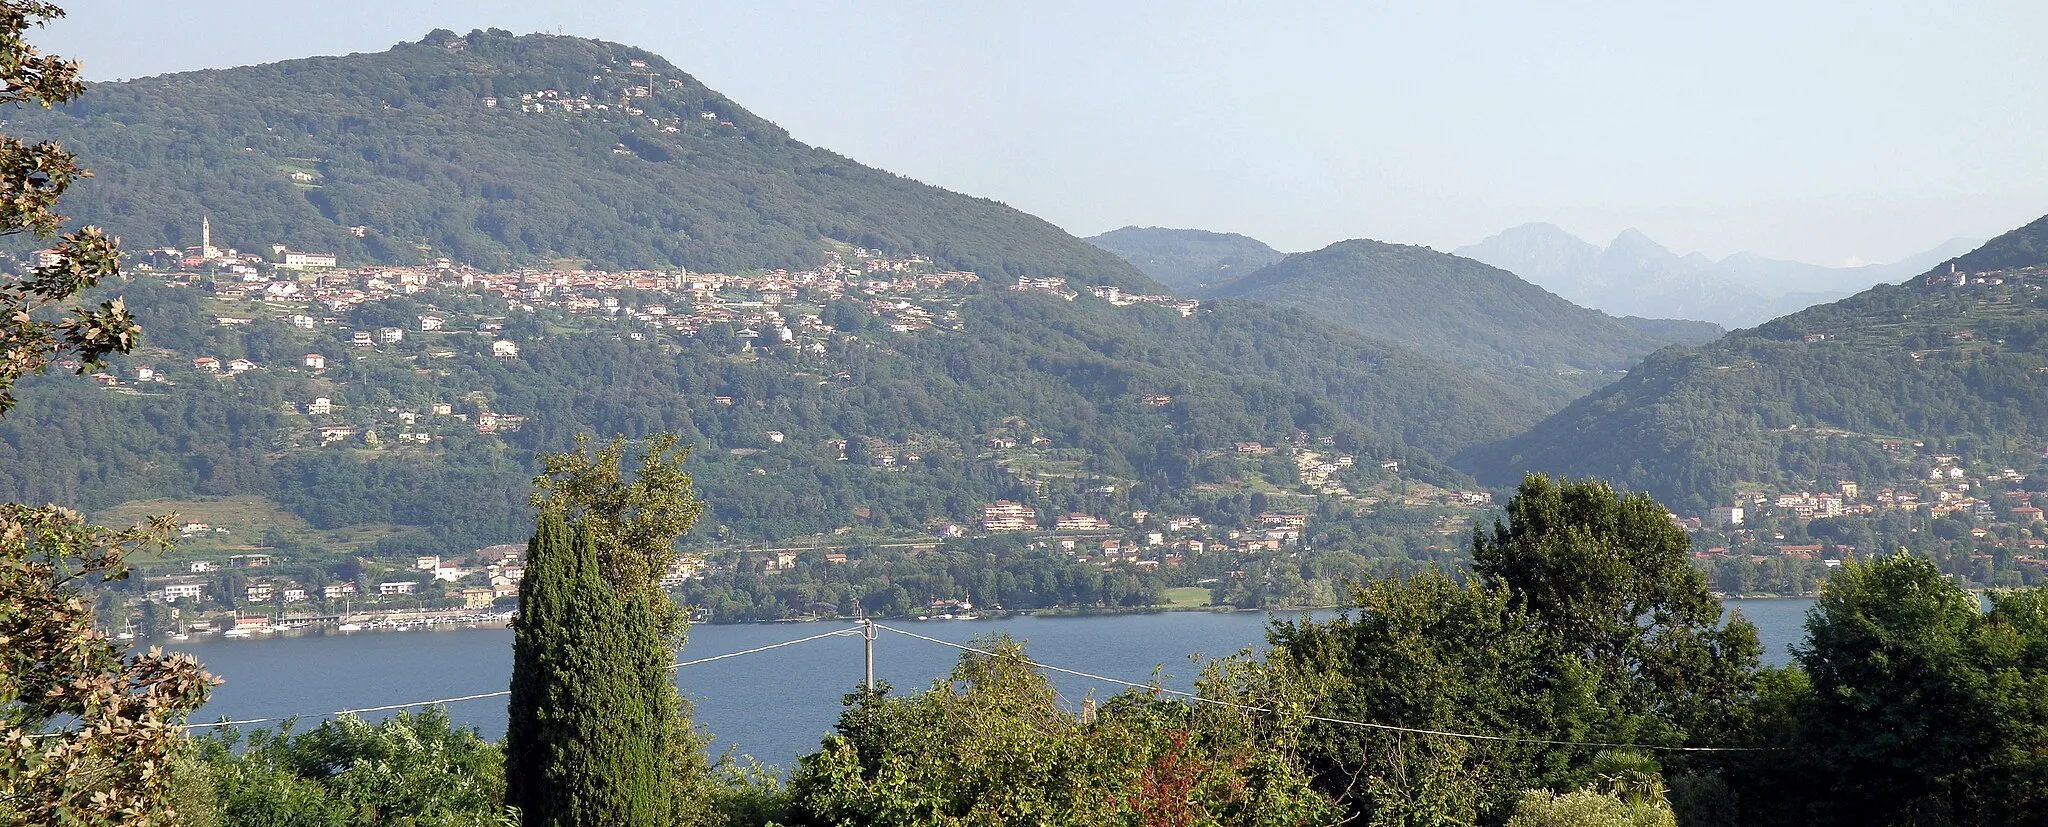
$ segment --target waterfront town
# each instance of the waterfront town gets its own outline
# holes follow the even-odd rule
[[[500,334],[511,314],[544,312],[635,337],[729,335],[743,352],[760,346],[791,349],[826,362],[857,335],[839,329],[822,312],[832,302],[855,301],[896,336],[959,331],[961,304],[982,281],[976,273],[943,270],[930,260],[838,244],[815,269],[712,273],[641,271],[615,273],[566,268],[489,273],[440,261],[412,267],[339,267],[335,256],[272,245],[266,256],[213,246],[211,220],[202,218],[200,246],[140,253],[137,275],[207,292],[214,325],[234,328],[264,319],[306,331],[328,331],[354,351],[433,361],[468,347],[498,359],[519,359],[519,343]],[[1051,513],[1007,499],[983,504],[976,523],[933,523],[922,537],[826,538],[791,548],[729,546],[692,550],[668,573],[668,586],[743,566],[768,576],[802,566],[857,563],[861,547],[885,543],[919,552],[949,541],[1009,534],[1091,566],[1171,573],[1195,557],[1223,558],[1234,577],[1264,558],[1301,553],[1306,526],[1322,500],[1355,515],[1391,499],[1405,506],[1441,509],[1443,545],[1452,546],[1493,508],[1491,492],[1441,489],[1401,479],[1399,461],[1355,458],[1301,434],[1284,444],[1236,443],[1228,452],[1249,465],[1276,458],[1286,471],[1271,489],[1278,506],[1239,526],[1211,526],[1190,515]],[[153,567],[136,614],[160,634],[218,631],[244,636],[309,628],[400,629],[488,622],[517,604],[520,546],[498,546],[418,560],[411,568],[354,558],[326,569],[296,568],[297,576],[274,574],[278,553],[225,527],[190,520],[180,527],[183,540],[224,552],[177,567]],[[1844,479],[1815,491],[1746,490],[1736,502],[1672,520],[1697,538],[1694,560],[1710,571],[1733,560],[1758,567],[1825,569],[1866,550],[1842,538],[1809,536],[1802,527],[1837,518],[1969,516],[1972,559],[2035,579],[2048,575],[2047,493],[2025,491],[2026,476],[2011,469],[1967,469],[1957,455],[1927,453],[1925,444],[1878,437],[1879,447],[1914,475],[1874,487]],[[323,395],[292,403],[301,448],[341,444],[360,450],[431,446],[453,428],[484,435],[517,433],[530,414],[499,410],[479,387],[413,409],[349,410]],[[196,355],[186,364],[141,364],[88,378],[115,393],[138,393],[182,381],[227,381],[256,370],[321,376],[335,356],[310,351],[286,365]],[[981,454],[1038,490],[1061,476],[1054,442],[1014,416],[989,428]],[[1004,288],[1076,301],[1083,295],[1119,307],[1154,304],[1190,316],[1201,304],[1174,296],[1128,294],[1112,286],[1071,285],[1059,278],[1020,278]],[[403,296],[425,310],[406,324],[353,329],[351,308]],[[917,466],[921,447],[871,440],[852,453],[844,439],[828,446],[886,470]],[[2031,273],[1975,275],[1976,285],[2026,284]],[[771,430],[761,436],[778,446],[794,435]],[[1152,394],[1142,404],[1171,406],[1172,396]],[[1957,274],[1941,283],[1968,286],[1972,278]],[[486,313],[474,299],[495,299]]]

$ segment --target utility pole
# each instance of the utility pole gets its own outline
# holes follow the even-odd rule
[[[864,637],[865,661],[865,685],[867,693],[872,694],[875,688],[874,671],[874,645],[876,634],[875,623],[870,619],[864,619],[863,633]]]

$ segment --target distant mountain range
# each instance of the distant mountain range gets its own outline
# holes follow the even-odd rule
[[[1461,453],[1455,463],[1494,485],[1510,485],[1527,471],[1601,477],[1636,490],[1646,490],[1683,514],[1732,503],[1737,492],[1831,492],[1845,479],[1874,494],[1883,486],[1911,492],[1945,463],[1994,476],[2009,468],[2038,481],[2048,470],[2042,447],[2048,426],[2048,218],[2042,218],[1900,284],[1886,284],[1737,332],[1701,348],[1674,347],[1654,354],[1623,379],[1572,404],[1521,436]],[[1947,275],[1949,262],[1968,279],[1964,285]]]
[[[1750,253],[1737,253],[1716,261],[1696,252],[1682,257],[1633,229],[1624,231],[1603,249],[1551,224],[1532,223],[1512,228],[1478,243],[1458,248],[1455,253],[1506,269],[1579,304],[1620,316],[1674,317],[1709,321],[1731,328],[1747,327],[1812,305],[1841,298],[1877,284],[1898,282],[1975,247],[1980,242],[1957,238],[1928,251],[1893,263],[1858,267],[1833,267],[1770,259]]]
[[[1281,260],[1284,254],[1255,239],[1239,234],[1190,229],[1129,226],[1083,240],[1114,253],[1156,280],[1177,291],[1189,294],[1239,278],[1253,271]]]
[[[1185,229],[1128,227],[1087,240],[1117,254],[1160,281],[1195,296],[1257,300],[1321,317],[1377,338],[1468,366],[1520,372],[1527,387],[1570,398],[1605,383],[1663,344],[1702,344],[1725,332],[1718,326],[1702,322],[1639,318],[1619,319],[1575,305],[1500,268],[1422,247],[1361,240],[1344,241],[1316,251],[1287,255],[1246,236]]]
[[[1291,255],[1275,264],[1205,291],[1203,295],[1255,299],[1293,308],[1448,359],[1476,365],[1534,369],[1544,373],[1621,371],[1665,344],[1605,314],[1576,305],[1496,267],[1422,247],[1359,239],[1340,242],[1316,251]]]

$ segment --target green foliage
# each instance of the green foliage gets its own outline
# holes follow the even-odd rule
[[[1720,325],[1710,322],[1676,319],[1646,318],[1635,316],[1621,316],[1616,319],[1623,324],[1654,340],[1665,343],[1692,346],[1703,345],[1718,339],[1728,331]]]
[[[2038,265],[2048,260],[2048,215],[1987,241],[1976,249],[1953,260],[1954,267],[1964,273],[1972,273]],[[1937,267],[1933,272],[1944,272],[1947,267]]]
[[[2048,667],[2048,595],[2039,590],[1992,593],[1990,612],[1981,610],[1977,597],[1948,582],[1928,560],[1900,554],[1845,566],[1831,577],[1808,620],[1808,641],[1795,652],[1812,684],[1790,710],[1803,754],[1788,756],[1784,769],[1808,778],[1803,797],[1821,816],[1817,824],[2030,824],[2048,803]]]
[[[606,581],[630,595],[653,591],[659,597],[658,583],[674,559],[674,542],[688,532],[703,510],[703,503],[694,497],[691,476],[682,468],[690,451],[676,448],[678,437],[670,432],[650,436],[634,479],[627,481],[621,473],[625,439],[616,438],[594,453],[588,451],[586,439],[579,434],[574,451],[542,454],[542,473],[534,479],[533,508],[544,513],[558,513],[592,537],[599,551],[599,567]],[[679,635],[682,631],[673,612],[662,608],[656,624],[668,635]],[[649,603],[650,610],[668,605]]]
[[[1052,825],[1299,825],[1328,823],[1337,813],[1328,801],[1312,791],[1281,743],[1258,740],[1238,713],[1182,704],[1137,691],[1112,698],[1091,720],[1059,710],[1052,686],[1025,660],[1021,646],[1004,638],[977,641],[988,654],[966,653],[952,674],[924,693],[906,698],[888,697],[886,689],[848,696],[849,708],[819,753],[804,758],[791,784],[791,821],[811,825],[965,825],[1026,823]]]
[[[200,777],[212,781],[220,827],[342,827],[369,824],[420,827],[505,827],[502,751],[472,730],[455,728],[443,710],[434,707],[417,714],[403,712],[375,725],[350,716],[326,722],[303,733],[257,729],[244,736],[232,731],[199,739]],[[210,822],[185,820],[187,827]]]
[[[1239,234],[1194,230],[1128,226],[1085,239],[1088,243],[1114,253],[1160,283],[1184,294],[1192,294],[1209,285],[1219,285],[1281,260],[1285,255],[1259,241]]]
[[[1659,802],[1655,804],[1632,802],[1613,794],[1586,789],[1560,795],[1547,791],[1529,791],[1520,801],[1514,814],[1507,822],[1508,827],[1676,827],[1677,823],[1671,810]]]
[[[295,250],[331,251],[350,263],[413,263],[439,256],[493,270],[563,258],[584,259],[603,269],[668,268],[731,272],[753,267],[802,267],[823,261],[823,237],[890,251],[922,253],[997,280],[1028,274],[1146,286],[1149,281],[1125,264],[1042,221],[992,201],[963,196],[866,167],[801,143],[656,55],[616,43],[488,30],[397,44],[391,50],[96,84],[90,100],[51,112],[10,115],[24,133],[62,141],[109,177],[74,202],[76,211],[144,248],[196,246],[199,216],[210,215],[218,244],[255,252],[280,242]],[[629,62],[643,60],[654,74],[651,96],[632,92],[651,84]],[[543,111],[523,111],[521,95],[534,95]],[[292,170],[315,175],[311,185],[292,181]]]
[[[1271,668],[1317,677],[1313,711],[1320,716],[1414,728],[1560,741],[1663,744],[1724,744],[1747,735],[1759,648],[1754,629],[1740,619],[1724,623],[1700,576],[1686,564],[1685,540],[1647,497],[1621,497],[1601,483],[1559,483],[1532,476],[1507,507],[1507,520],[1474,537],[1474,582],[1463,584],[1440,572],[1368,581],[1353,592],[1353,610],[1331,621],[1277,622],[1272,631]],[[1301,744],[1322,789],[1344,797],[1361,819],[1391,823],[1429,823],[1430,818],[1504,819],[1527,789],[1568,789],[1596,777],[1640,783],[1646,768],[1621,756],[1590,757],[1583,748],[1524,742],[1446,743],[1432,737],[1312,722]]]
[[[708,811],[711,780],[702,737],[690,727],[687,709],[669,674],[683,630],[674,606],[656,586],[677,537],[687,531],[699,510],[672,435],[652,437],[632,480],[622,475],[623,442],[615,441],[604,449],[546,456],[532,496],[541,516],[529,548],[516,621],[506,769],[508,797],[530,827],[695,823]]]
[[[1464,364],[1515,370],[1524,384],[1538,386],[1558,398],[1568,400],[1605,379],[1565,380],[1558,373],[1623,370],[1664,343],[1594,310],[1578,307],[1501,269],[1420,247],[1351,239],[1311,253],[1301,253],[1208,291],[1210,295],[1258,299],[1310,313],[1377,337]]]
[[[131,352],[141,331],[123,303],[115,299],[92,308],[75,306],[62,310],[71,316],[51,318],[61,305],[77,298],[103,280],[119,273],[118,243],[97,227],[89,226],[60,238],[52,248],[53,261],[39,262],[27,276],[0,277],[0,415],[10,411],[16,402],[11,390],[20,378],[44,372],[50,364],[68,355],[91,367],[110,354]],[[40,242],[57,235],[68,219],[55,210],[73,182],[91,175],[76,165],[75,156],[50,140],[29,144],[11,136],[0,136],[0,237],[27,232]],[[23,38],[29,29],[64,14],[55,4],[23,0],[0,3],[0,107],[31,103],[45,110],[79,96],[78,62],[41,54]]]
[[[1644,494],[1622,495],[1597,480],[1567,481],[1532,475],[1526,478],[1490,534],[1474,530],[1473,571],[1487,582],[1505,588],[1564,651],[1583,656],[1622,691],[1616,714],[1661,714],[1682,731],[1714,742],[1739,730],[1754,687],[1750,681],[1762,651],[1754,626],[1739,617],[1723,623],[1721,603],[1710,594],[1703,575],[1690,565],[1690,541],[1656,501]]]
[[[212,681],[189,655],[126,651],[94,626],[92,603],[80,587],[122,581],[130,572],[125,558],[134,550],[167,546],[170,517],[121,531],[95,526],[70,508],[0,504],[0,822],[85,825],[150,825],[170,823],[190,800],[175,798],[174,762],[185,738],[179,724],[208,696]],[[15,409],[15,383],[68,356],[88,365],[133,349],[140,330],[120,300],[64,307],[119,270],[117,243],[95,227],[64,235],[28,275],[0,277],[0,416]],[[0,236],[27,233],[40,241],[55,236],[67,220],[54,211],[74,180],[88,176],[59,145],[0,136]],[[81,92],[77,62],[39,54],[24,35],[64,12],[52,3],[0,0],[0,105],[34,104],[47,109]]]
[[[1063,449],[1086,453],[1084,473],[1122,481],[1115,508],[1217,516],[1237,490],[1216,491],[1205,465],[1240,440],[1278,444],[1300,430],[1367,458],[1401,458],[1407,474],[1456,486],[1463,478],[1430,458],[1532,421],[1540,406],[1521,392],[1272,308],[1233,302],[1188,319],[1167,311],[990,291],[966,301],[962,334],[883,338],[822,366],[786,352],[742,358],[731,340],[715,333],[663,343],[614,341],[600,331],[523,340],[521,358],[510,362],[472,351],[433,363],[448,375],[415,373],[404,352],[334,357],[324,378],[260,369],[224,382],[189,374],[142,397],[111,394],[82,382],[43,380],[23,389],[25,406],[0,426],[0,494],[100,508],[135,499],[247,493],[267,495],[320,529],[379,523],[419,527],[425,554],[467,550],[530,534],[529,488],[540,452],[573,450],[575,433],[645,435],[673,429],[692,450],[692,476],[709,506],[699,524],[700,537],[724,528],[732,539],[771,542],[858,525],[896,534],[921,533],[935,520],[971,523],[981,503],[1003,498],[1029,501],[1051,514],[1101,507],[1080,480],[1054,480],[1043,497],[981,447],[991,429],[1015,415]],[[496,410],[529,415],[527,427],[504,437],[451,434],[431,452],[299,446],[309,425],[280,408],[324,395],[357,414],[458,398],[485,391]],[[126,289],[156,342],[184,356],[232,358],[264,349],[274,361],[350,350],[331,333],[300,334],[280,324],[218,328],[195,291],[140,280]],[[839,459],[833,440],[903,442],[914,437],[935,445],[916,466],[895,470]],[[771,446],[760,436],[771,429],[792,435],[787,445]],[[1174,397],[1164,409],[1140,403],[1151,392]]]
[[[531,545],[528,579],[541,578],[522,587],[521,610],[515,625],[515,665],[507,740],[507,800],[521,810],[523,824],[533,827],[576,827],[586,825],[658,825],[672,823],[677,765],[671,742],[678,713],[667,677],[667,652],[642,588],[624,594],[605,581],[594,533],[584,528],[571,533],[559,513],[547,511]]]
[[[1915,461],[1934,452],[1956,454],[1973,467],[2009,467],[2037,474],[2044,465],[2038,424],[2048,420],[2048,381],[2036,370],[2048,366],[2048,316],[2042,312],[2037,274],[2029,284],[2014,276],[1997,285],[1882,285],[1835,303],[1815,306],[1697,348],[1671,347],[1651,355],[1626,377],[1577,401],[1521,435],[1461,453],[1454,463],[1491,484],[1508,485],[1526,471],[1596,477],[1651,494],[1685,514],[1731,503],[1738,489],[1792,491],[1826,488],[1837,479],[1859,481],[1866,492],[1925,479],[1926,469]],[[1985,250],[2011,250],[1985,260],[2008,266],[2048,264],[2048,256],[2022,253],[2048,218],[1987,244]],[[1888,442],[1925,447],[1911,452],[1882,447]]]

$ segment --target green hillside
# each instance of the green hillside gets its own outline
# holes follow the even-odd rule
[[[1162,513],[1232,514],[1251,492],[1301,489],[1286,455],[1244,457],[1240,441],[1358,455],[1357,469],[1342,475],[1356,492],[1395,478],[1378,461],[1400,460],[1408,480],[1463,480],[1430,457],[1527,424],[1531,401],[1407,354],[1262,305],[1227,303],[1196,315],[995,289],[958,295],[959,327],[899,335],[851,306],[824,308],[840,325],[827,355],[735,337],[730,326],[680,338],[546,310],[514,317],[497,333],[520,343],[518,359],[495,358],[469,319],[506,319],[507,303],[435,291],[365,303],[330,327],[302,331],[283,322],[295,305],[264,306],[251,323],[221,328],[215,314],[237,308],[194,288],[137,278],[125,290],[149,330],[146,350],[116,365],[116,376],[154,365],[158,378],[104,389],[80,377],[49,376],[24,384],[19,409],[0,423],[0,498],[102,509],[133,500],[254,494],[269,497],[323,532],[359,525],[415,527],[419,549],[457,549],[515,540],[531,527],[524,501],[536,451],[568,448],[574,435],[679,431],[697,452],[691,464],[712,507],[699,535],[762,542],[853,526],[915,536],[937,521],[974,522],[982,503],[1008,497],[1055,512],[1149,509]],[[349,333],[426,312],[462,325],[374,349],[350,346]],[[193,358],[250,359],[260,367],[229,376],[189,367]],[[486,412],[523,418],[518,430],[484,435],[468,426]],[[322,371],[296,367],[306,352],[332,354]],[[435,402],[449,403],[461,422],[428,414]],[[317,431],[335,425],[353,430],[329,444]],[[315,398],[331,399],[332,413],[307,410]],[[409,444],[406,432],[434,434],[431,443]]]
[[[80,100],[55,111],[19,110],[9,113],[8,134],[59,140],[99,177],[65,200],[68,215],[113,229],[131,249],[198,246],[201,215],[211,215],[215,245],[266,254],[272,245],[339,255],[342,264],[422,262],[441,257],[491,270],[571,258],[606,269],[686,267],[698,271],[819,265],[827,238],[893,252],[920,252],[991,278],[1029,274],[1146,286],[1130,266],[1038,219],[994,202],[933,188],[800,143],[654,54],[610,42],[490,30],[459,37],[445,31],[384,51],[95,84]]]
[[[1953,262],[1967,283],[1957,284],[1947,265],[1904,285],[1888,285],[1784,317],[1696,349],[1673,347],[1652,356],[1628,377],[1566,408],[1522,436],[1464,453],[1457,464],[1501,485],[1529,470],[1600,476],[1650,493],[1684,513],[1732,502],[1738,491],[1831,490],[1846,479],[1871,492],[1882,486],[1918,491],[1917,482],[1947,465],[1964,469],[1969,477],[2043,473],[2043,441],[2048,438],[2048,275],[2048,218],[2000,237]]]
[[[618,45],[562,37],[440,33],[390,51],[95,85],[78,105],[8,125],[65,141],[97,175],[71,190],[66,211],[125,237],[131,277],[101,292],[122,295],[146,328],[142,348],[96,376],[44,375],[19,386],[20,406],[0,424],[0,499],[71,504],[110,518],[162,507],[190,508],[195,555],[273,549],[307,584],[359,579],[425,554],[459,554],[528,537],[536,454],[571,448],[577,435],[680,433],[708,510],[689,541],[718,575],[690,598],[732,619],[792,617],[833,601],[810,573],[762,574],[758,555],[795,548],[820,567],[825,548],[892,556],[905,565],[869,595],[899,613],[974,586],[977,602],[1117,606],[1164,602],[1166,587],[1214,586],[1214,600],[1247,607],[1329,605],[1342,578],[1446,564],[1487,498],[1441,458],[1525,427],[1566,400],[1556,388],[1530,388],[1525,370],[1457,365],[1294,310],[1251,301],[1177,299],[1125,262],[1022,212],[916,184],[798,144],[653,56]],[[1037,508],[1035,524],[984,534],[981,509],[1001,499]],[[1148,558],[1105,570],[1104,536],[1143,544]],[[270,245],[339,256],[339,267],[274,253]],[[195,255],[203,215],[215,246],[244,255]],[[1090,530],[1045,536],[1076,512]],[[229,577],[216,598],[237,606]]]
[[[1719,338],[1728,331],[1716,323],[1679,319],[1646,318],[1634,316],[1617,317],[1619,322],[1654,340],[1671,344],[1692,345],[1702,345]]]
[[[1129,226],[1084,239],[1089,243],[1114,253],[1162,284],[1185,294],[1192,294],[1209,285],[1218,285],[1279,261],[1284,254],[1255,239],[1240,234],[1188,229]]]
[[[1567,399],[1611,379],[1669,340],[1660,340],[1604,314],[1574,305],[1501,269],[1421,247],[1352,239],[1313,252],[1290,255],[1280,262],[1208,291],[1208,295],[1256,299],[1311,313],[1378,338],[1464,364],[1522,371],[1527,382]]]

